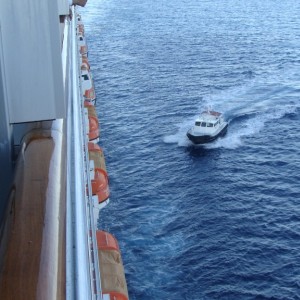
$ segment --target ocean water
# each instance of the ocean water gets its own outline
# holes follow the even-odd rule
[[[98,227],[114,234],[119,241],[125,268],[130,300],[237,299],[300,299],[300,50],[300,2],[296,0],[279,1],[203,0],[153,0],[123,1],[111,0],[91,1],[80,11],[84,20],[89,50],[89,58],[96,87],[98,116],[101,124],[101,141],[110,178],[111,202],[99,215]],[[192,125],[197,114],[208,107],[223,112],[229,123],[228,133],[224,138],[206,146],[195,146],[188,141],[185,133]]]

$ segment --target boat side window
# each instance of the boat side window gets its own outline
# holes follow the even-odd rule
[[[87,74],[83,74],[85,75],[82,75],[82,77],[84,80],[88,80],[89,79]]]
[[[195,126],[201,126],[201,122],[197,121],[195,122]]]
[[[207,126],[208,127],[213,127],[213,124],[212,123],[208,123]]]
[[[201,127],[206,127],[206,122],[202,122],[201,125]]]

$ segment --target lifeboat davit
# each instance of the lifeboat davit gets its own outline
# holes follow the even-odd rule
[[[102,293],[106,298],[103,299],[116,300],[128,300],[128,293],[127,286],[123,264],[121,255],[118,243],[115,237],[111,234],[105,231],[96,230],[96,234],[98,250],[99,265],[101,276],[101,283]]]
[[[85,101],[89,101],[90,102],[94,105],[95,104],[95,100],[96,98],[94,86],[91,73],[89,71],[83,70],[82,69],[81,76],[82,90],[84,98]]]
[[[109,196],[110,194],[108,181],[108,177],[106,169],[105,160],[103,152],[99,145],[89,142],[88,147],[89,157],[91,169],[91,175],[92,179],[91,182],[92,188],[92,192],[93,196],[97,196],[98,202],[100,204],[104,203],[104,207],[109,201]]]
[[[95,143],[99,142],[100,134],[100,129],[99,122],[96,111],[95,107],[89,102],[87,101],[85,101],[84,105],[87,110],[88,116],[88,124],[89,122],[88,131],[89,141]]]
[[[82,34],[79,34],[78,37],[78,43],[80,51],[80,53],[81,55],[86,54],[87,54],[88,50],[85,38],[84,37]]]

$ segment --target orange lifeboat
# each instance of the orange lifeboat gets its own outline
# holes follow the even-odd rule
[[[92,181],[92,191],[93,195],[97,195],[98,199],[98,202],[101,203],[108,199],[109,197],[110,192],[109,191],[108,179],[106,173],[106,172],[101,169],[95,169],[95,173],[94,178]]]
[[[95,103],[95,99],[96,99],[94,87],[93,86],[89,89],[85,90],[84,94],[84,98],[86,101],[90,101],[93,105]]]
[[[84,26],[81,22],[79,25],[78,23],[78,32],[83,35],[84,35]]]
[[[79,34],[78,38],[78,42],[80,50],[80,54],[83,55],[87,54],[88,50],[86,42],[84,36],[81,34]]]
[[[85,70],[88,71],[90,70],[90,66],[88,60],[86,56],[82,55],[81,58],[81,70]]]
[[[78,6],[84,7],[86,5],[87,1],[88,0],[73,0],[72,3],[72,5],[80,5]]]
[[[88,137],[89,135],[89,141],[96,143],[99,141],[100,133],[100,128],[98,119],[95,108],[90,102],[86,101],[85,100],[84,105],[88,112],[89,130]]]
[[[103,151],[99,145],[94,143],[89,142],[88,145],[89,155],[90,153],[90,159],[93,159],[95,162],[97,159],[97,164],[95,164],[95,168],[97,168],[101,169],[107,174],[106,166],[105,162],[105,158],[103,152]]]
[[[86,45],[81,45],[80,48],[80,52],[79,50],[80,54],[86,54],[88,52],[87,47]]]
[[[98,230],[97,229],[96,234],[98,250],[99,265],[101,276],[101,284],[103,296],[110,300],[128,300],[128,293],[127,286],[123,264],[118,243],[115,237],[111,234],[107,232]]]
[[[89,142],[88,145],[89,159],[93,166],[92,170],[91,170],[93,174],[93,177],[91,181],[92,189],[92,194],[98,198],[98,203],[100,204],[108,200],[110,194],[108,182],[108,174],[107,176],[105,161],[102,149],[96,144],[94,143]]]

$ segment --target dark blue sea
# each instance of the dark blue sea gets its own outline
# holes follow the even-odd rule
[[[89,59],[96,87],[98,116],[101,124],[101,145],[104,150],[110,179],[111,203],[99,213],[98,227],[114,234],[120,243],[131,300],[274,299],[300,299],[300,15],[300,1],[296,0],[209,0],[121,0],[90,0],[85,9],[80,10],[85,25],[89,51]],[[186,131],[193,125],[195,117],[207,107],[222,112],[229,122],[228,135],[208,146],[195,146],[187,140]]]

